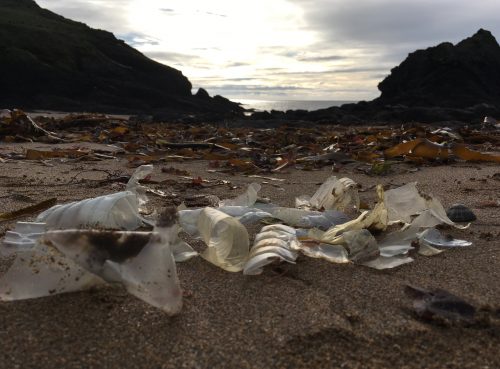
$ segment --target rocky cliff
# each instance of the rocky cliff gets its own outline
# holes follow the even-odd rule
[[[381,95],[379,99],[381,103],[401,104],[409,106],[435,106],[459,108],[464,108],[483,103],[496,105],[500,103],[500,47],[493,35],[488,31],[481,29],[476,33],[455,45],[447,42],[422,50],[418,50],[412,53],[398,66],[391,70],[391,74],[378,85]]]
[[[41,8],[32,0],[0,0],[0,107],[15,107],[72,110],[89,110],[111,112],[162,111],[181,112],[211,112],[228,113],[241,111],[238,105],[220,97],[216,99],[205,96],[201,99],[191,94],[191,83],[180,71],[153,61],[108,32],[91,28],[82,23],[70,20]]]

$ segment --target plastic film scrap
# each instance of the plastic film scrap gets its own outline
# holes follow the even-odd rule
[[[179,243],[178,230],[175,213],[171,211],[168,216],[161,217],[153,232],[72,229],[47,231],[39,238],[34,247],[26,251],[18,251],[13,265],[0,280],[0,299],[8,300],[40,297],[60,293],[82,290],[105,282],[121,283],[129,293],[162,310],[169,314],[174,314],[180,311],[182,304],[182,296],[171,246]]]
[[[225,270],[232,272],[238,272],[242,270],[249,253],[249,237],[246,228],[236,219],[216,209],[207,207],[202,210],[198,218],[197,222],[199,234],[208,247],[201,255],[205,259],[215,265]]]
[[[153,165],[144,165],[139,167],[128,182],[126,191],[119,192],[108,195],[83,200],[62,205],[57,205],[41,213],[37,218],[37,222],[42,222],[46,223],[49,229],[63,229],[89,227],[95,227],[113,229],[133,230],[138,228],[144,222],[139,213],[147,201],[145,191],[139,183],[139,180],[146,178],[153,170]]]
[[[301,208],[313,209],[338,210],[345,211],[350,205],[358,210],[360,202],[356,183],[352,179],[346,178],[337,179],[337,177],[332,176],[324,182],[312,197],[303,196],[296,199],[296,207]]]
[[[263,227],[260,233],[256,235],[253,247],[250,251],[249,258],[244,267],[243,274],[248,275],[256,275],[263,273],[263,267],[278,260],[294,263],[297,257],[297,251],[301,246],[296,236],[295,228],[277,224]]]

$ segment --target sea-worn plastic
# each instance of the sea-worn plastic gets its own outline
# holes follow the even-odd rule
[[[249,253],[249,238],[247,230],[237,219],[226,214],[214,208],[207,207],[202,210],[197,220],[198,231],[201,237],[208,247],[201,255],[204,259],[225,270],[232,272],[238,272],[242,270]]]
[[[345,211],[350,206],[359,210],[359,204],[360,202],[357,187],[357,183],[351,179],[346,177],[338,179],[336,176],[331,176],[324,182],[312,197],[305,195],[296,199],[296,207],[298,208],[333,210]]]
[[[34,247],[37,241],[43,234],[46,230],[46,223],[28,222],[17,222],[14,231],[7,231],[0,247],[0,255],[7,256],[19,251],[28,250]]]
[[[182,293],[176,271],[175,261],[172,252],[172,245],[178,241],[177,227],[175,211],[161,217],[153,232],[75,229],[47,231],[31,250],[18,252],[13,265],[0,280],[0,300],[11,300],[47,296],[52,294],[82,290],[106,282],[119,283],[125,286],[128,292],[171,315],[179,312],[182,306]]]
[[[125,191],[83,200],[62,205],[57,205],[41,213],[37,218],[37,222],[41,222],[45,223],[49,229],[96,228],[131,230],[136,229],[142,225],[144,221],[139,212],[143,209],[147,201],[146,192],[144,188],[139,184],[139,180],[143,179],[149,175],[153,170],[153,165],[143,165],[138,168],[129,181]]]
[[[248,260],[244,267],[243,274],[248,275],[257,275],[263,273],[263,267],[278,260],[285,261],[294,264],[298,254],[297,252],[301,247],[300,243],[297,239],[295,229],[286,225],[274,224],[262,228],[260,233],[256,235],[254,243],[250,252]]]
[[[256,203],[258,197],[258,193],[261,189],[261,185],[257,183],[251,183],[248,187],[245,193],[242,194],[233,199],[226,199],[219,202],[219,207],[232,206],[243,206],[250,207]]]

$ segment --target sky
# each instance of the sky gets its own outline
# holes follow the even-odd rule
[[[447,41],[455,43],[474,34],[480,27],[491,31],[495,37],[500,37],[500,0],[248,0],[36,0],[39,5],[66,17],[83,22],[94,28],[108,30],[152,59],[180,70],[193,83],[193,93],[201,86],[212,95],[219,94],[232,99],[288,100],[344,100],[349,101],[370,100],[380,95],[376,85],[411,52]]]

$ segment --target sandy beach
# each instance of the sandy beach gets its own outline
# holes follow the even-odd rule
[[[353,264],[340,265],[301,256],[297,263],[267,267],[261,276],[249,276],[224,271],[198,257],[177,265],[184,294],[184,306],[179,316],[171,317],[131,296],[119,287],[107,287],[89,291],[0,304],[1,368],[326,368],[500,368],[498,312],[500,297],[500,215],[498,208],[481,206],[486,201],[499,200],[499,165],[456,163],[451,165],[421,166],[416,172],[403,163],[389,176],[368,176],[353,167],[345,166],[335,175],[353,178],[365,190],[378,183],[393,187],[417,180],[421,189],[438,197],[445,207],[460,201],[473,209],[479,219],[467,230],[445,229],[445,233],[474,242],[472,247],[450,250],[433,257],[415,256],[415,262],[391,270],[379,271]],[[130,175],[134,169],[127,168],[124,159],[62,163],[52,159],[50,167],[38,161],[14,160],[1,164],[0,189],[2,211],[14,210],[36,201],[54,197],[61,203],[118,191],[124,186],[118,182],[97,184],[94,180],[107,178],[104,169]],[[180,178],[160,171],[160,166],[156,166],[152,179],[160,181],[171,179],[171,185],[151,185],[165,191],[177,192],[179,199],[200,194],[213,194],[223,198],[234,197],[253,181],[262,183],[261,195],[280,205],[293,206],[295,196],[313,193],[323,181],[332,174],[330,166],[317,171],[302,171],[291,168],[270,176],[285,179],[281,182],[209,172],[206,161],[166,163],[214,183],[220,179],[229,180],[233,190],[226,185],[201,188],[174,185]],[[447,290],[479,306],[496,307],[497,317],[487,326],[440,325],[418,319],[411,310],[411,300],[403,293],[406,284]],[[22,151],[28,147],[43,148],[45,144],[1,144],[2,152]],[[372,205],[375,191],[361,192],[361,199]],[[150,199],[155,206],[163,206],[170,201],[151,195]],[[0,260],[0,275],[6,271],[13,259]],[[14,221],[0,223],[0,235],[14,226]],[[199,242],[190,242],[199,251],[205,247]]]

